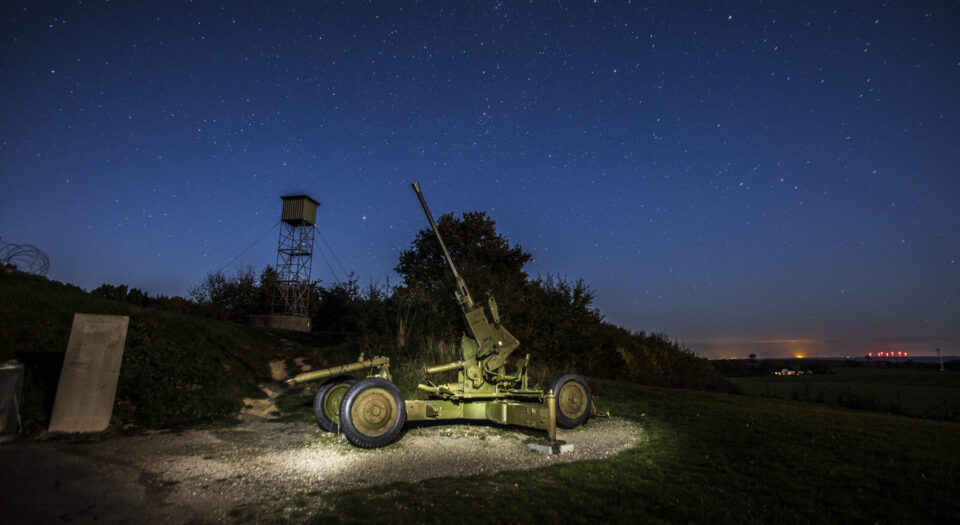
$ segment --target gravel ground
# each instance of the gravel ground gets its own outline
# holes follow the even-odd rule
[[[383,449],[361,450],[307,423],[283,423],[249,418],[236,426],[107,438],[101,441],[69,442],[64,440],[20,442],[0,446],[2,509],[4,523],[126,523],[216,522],[231,521],[229,511],[243,505],[258,504],[266,495],[280,501],[298,494],[320,495],[324,492],[403,481],[414,482],[423,479],[536,468],[556,463],[609,457],[635,444],[643,435],[639,425],[620,419],[593,419],[585,426],[570,431],[558,430],[558,438],[575,445],[574,451],[556,456],[540,455],[526,447],[531,436],[514,429],[483,425],[439,425],[408,428],[397,442]]]

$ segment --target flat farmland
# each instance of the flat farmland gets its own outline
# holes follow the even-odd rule
[[[740,386],[746,394],[792,400],[820,402],[840,406],[897,413],[911,416],[944,419],[956,419],[960,410],[960,373],[908,368],[875,368],[833,367],[830,374],[810,374],[790,376],[768,376],[734,377],[729,379]]]

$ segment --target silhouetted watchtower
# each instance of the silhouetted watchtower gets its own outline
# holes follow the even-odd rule
[[[273,314],[307,318],[314,238],[316,212],[320,203],[307,195],[281,196],[283,202],[276,268],[278,273],[278,279],[273,304]]]

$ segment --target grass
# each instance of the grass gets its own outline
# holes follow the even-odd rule
[[[955,371],[940,372],[935,370],[907,368],[850,368],[838,366],[831,369],[832,373],[797,376],[759,376],[730,378],[746,393],[761,396],[820,402],[829,404],[941,419],[956,419],[960,414],[960,374]]]
[[[475,523],[666,522],[785,523],[840,522],[959,522],[960,510],[954,489],[960,485],[960,432],[955,424],[796,402],[680,390],[663,389],[603,381],[592,381],[601,407],[642,424],[647,438],[637,446],[610,459],[557,465],[541,469],[450,479],[437,479],[318,495],[303,493],[275,504],[295,511],[288,516],[313,523],[362,522],[471,522]],[[275,514],[260,508],[259,519]]]

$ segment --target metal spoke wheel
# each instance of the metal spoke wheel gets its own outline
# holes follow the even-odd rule
[[[589,416],[592,400],[589,386],[583,378],[575,374],[566,374],[559,377],[552,383],[551,388],[556,396],[556,421],[558,426],[567,429],[576,427],[585,423]]]
[[[377,448],[387,445],[398,436],[406,421],[405,403],[398,388],[390,382],[382,378],[374,377],[361,380],[352,386],[343,397],[340,408],[341,420],[341,431],[350,443],[361,448]]]
[[[315,419],[322,430],[335,433],[339,431],[339,419],[340,407],[342,399],[351,386],[358,381],[354,378],[343,376],[336,376],[325,382],[318,390],[315,396],[314,407]]]

